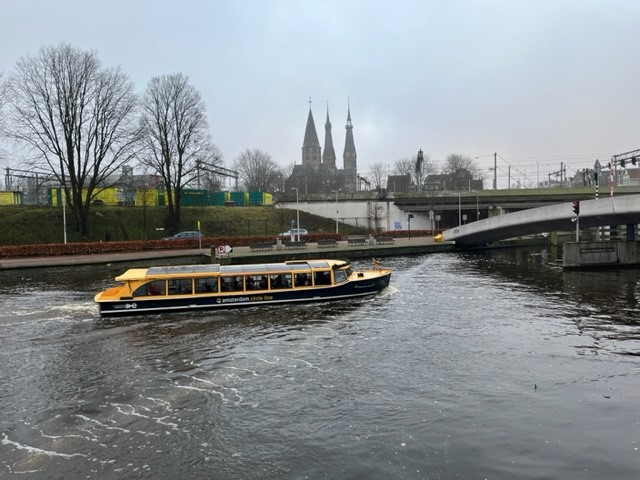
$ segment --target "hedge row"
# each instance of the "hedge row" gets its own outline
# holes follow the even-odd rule
[[[191,249],[198,248],[199,244],[197,239],[182,239],[180,240],[155,240],[99,242],[56,244],[10,245],[0,246],[0,258],[47,256],[80,255],[107,253],[115,253],[133,251],[179,249]],[[242,237],[207,237],[202,239],[202,248],[211,248],[219,245],[246,246],[256,243],[275,241],[273,236],[246,236]],[[342,240],[347,237],[341,235],[324,233],[325,234],[309,234],[303,238],[308,242],[314,242],[320,239],[331,239]],[[386,232],[382,234],[400,238],[409,236],[409,231],[396,231],[392,232]],[[432,235],[430,231],[410,231],[411,236],[425,236]]]

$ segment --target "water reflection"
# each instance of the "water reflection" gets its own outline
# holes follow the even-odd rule
[[[640,270],[632,268],[606,269],[563,270],[557,250],[553,249],[534,250],[524,249],[510,249],[462,255],[465,267],[478,275],[488,275],[490,279],[510,288],[535,292],[547,298],[558,315],[572,320],[579,333],[591,336],[596,343],[576,346],[596,355],[604,351],[621,355],[640,355],[640,309],[639,305],[640,285]]]

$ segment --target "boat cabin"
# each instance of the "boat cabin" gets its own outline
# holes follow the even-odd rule
[[[348,262],[342,261],[313,260],[309,261],[293,261],[273,264],[239,265],[222,266],[218,265],[168,266],[141,269],[131,269],[116,278],[116,281],[125,282],[125,291],[121,291],[121,298],[131,298],[152,296],[199,295],[265,292],[276,290],[303,289],[331,286],[346,282],[353,272]]]

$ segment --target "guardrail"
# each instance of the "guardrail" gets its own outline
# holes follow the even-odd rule
[[[286,249],[302,249],[306,248],[306,242],[304,241],[286,241],[285,240],[284,245]]]
[[[326,239],[322,240],[318,240],[317,243],[318,248],[338,247],[337,246],[337,241],[334,239]]]
[[[376,237],[374,242],[378,245],[387,245],[394,244],[394,238],[388,236],[385,236],[381,237]]]
[[[249,246],[251,251],[266,251],[273,250],[273,245],[274,244],[265,242],[266,243],[258,243],[250,244]]]
[[[347,239],[347,242],[348,246],[363,246],[367,244],[367,239],[364,237],[352,237]]]

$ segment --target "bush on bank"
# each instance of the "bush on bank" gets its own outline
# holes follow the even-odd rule
[[[180,240],[149,240],[127,241],[109,241],[23,245],[0,245],[0,258],[76,255],[85,255],[105,253],[116,253],[137,251],[193,249],[200,247],[198,239],[184,239]],[[272,235],[259,236],[211,237],[203,237],[201,245],[202,249],[210,249],[222,245],[229,245],[233,247],[248,246],[252,244],[269,242],[276,243],[276,237]],[[350,235],[341,235],[333,233],[324,233],[320,234],[309,234],[304,237],[305,241],[311,243],[326,239],[345,240]],[[405,238],[409,236],[409,231],[397,231],[393,232],[386,232],[381,236],[392,236],[396,238]],[[415,230],[411,232],[411,236],[416,237],[432,235],[430,231]]]

